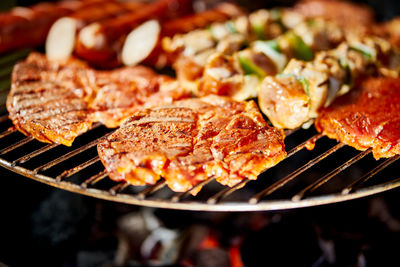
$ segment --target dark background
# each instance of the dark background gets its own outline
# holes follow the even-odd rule
[[[139,210],[140,207],[126,205],[90,198],[54,188],[15,174],[4,169],[0,169],[0,262],[12,266],[77,266],[77,252],[83,250],[111,250],[116,247],[116,241],[112,234],[115,229],[114,221],[123,214]],[[369,212],[371,202],[377,199],[385,199],[388,204],[388,209],[394,218],[400,219],[400,190],[396,189],[373,197],[320,207],[306,208],[290,211],[259,213],[269,217],[285,214],[286,221],[272,232],[264,231],[257,236],[248,237],[252,242],[262,244],[253,249],[249,263],[258,263],[263,266],[265,250],[274,252],[269,260],[272,266],[284,258],[298,257],[299,259],[307,256],[298,254],[299,248],[309,245],[307,231],[302,235],[305,229],[314,224],[324,225],[332,235],[343,233],[354,237],[343,237],[342,241],[373,238],[373,241],[368,266],[400,266],[399,258],[400,244],[399,232],[394,233],[386,231],[382,220],[370,219]],[[160,210],[157,213],[174,219],[168,223],[173,228],[184,228],[194,223],[207,222],[207,216],[214,216],[210,213]],[[400,12],[400,0],[368,0],[357,2],[369,3],[376,11],[379,19],[389,19]],[[15,5],[28,5],[39,1],[19,0],[21,1],[1,0],[0,7],[3,11]],[[252,6],[272,6],[279,2],[288,5],[294,1],[251,1]],[[337,262],[334,266],[358,266],[351,261]],[[232,222],[244,213],[235,215],[225,214],[224,216],[233,218]],[[352,249],[352,242],[343,245],[342,250]],[[298,266],[302,266],[300,259]]]

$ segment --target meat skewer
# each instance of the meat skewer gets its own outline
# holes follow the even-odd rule
[[[164,21],[191,13],[192,11],[192,0],[159,0],[144,7],[137,11],[128,13],[113,19],[109,19],[99,22],[94,22],[83,28],[79,33],[75,50],[76,54],[87,61],[96,66],[109,68],[120,65],[121,60],[120,57],[121,50],[127,34],[142,23],[151,19],[156,19],[160,21]]]
[[[399,71],[399,55],[391,46],[388,42],[378,37],[370,36],[366,36],[343,42],[338,48],[331,50],[319,52],[314,60],[310,62],[306,62],[292,59],[281,74],[274,77],[266,77],[261,84],[259,94],[259,104],[261,109],[276,127],[293,129],[300,126],[304,123],[317,117],[320,108],[327,106],[339,95],[347,93],[353,86],[355,81],[358,77],[368,75],[380,73],[387,76],[397,76]]]
[[[167,37],[162,40],[163,49],[172,60],[174,68],[176,72],[178,80],[194,91],[196,90],[196,80],[203,76],[204,67],[210,55],[219,52],[225,55],[229,55],[239,50],[248,43],[260,39],[271,39],[280,35],[288,28],[290,28],[302,21],[303,17],[288,10],[259,10],[246,16],[242,16],[224,23],[214,23],[205,29],[197,30],[184,34],[177,34],[171,38]]]
[[[92,1],[83,2],[79,1],[64,1],[57,3],[41,3],[28,7],[16,7],[5,13],[0,13],[0,53],[5,53],[3,52],[29,47],[33,47],[38,46],[44,43],[47,33],[54,21],[75,11],[86,6],[95,5],[96,1],[92,0]]]
[[[248,48],[236,52],[231,55],[225,55],[222,53],[215,53],[207,59],[204,69],[203,75],[197,82],[198,86],[195,94],[201,96],[211,94],[226,95],[232,97],[236,100],[242,100],[258,96],[257,88],[261,80],[268,75],[274,75],[281,72],[291,58],[295,58],[305,60],[310,60],[314,58],[314,53],[318,51],[335,47],[343,40],[344,36],[340,28],[334,23],[321,19],[313,19],[304,21],[273,40],[265,41],[258,40],[250,44]]]
[[[111,179],[137,185],[155,184],[162,176],[171,189],[178,192],[187,191],[195,185],[211,176],[215,176],[217,181],[224,185],[233,186],[246,178],[255,179],[264,170],[276,164],[285,157],[285,153],[282,132],[267,125],[254,102],[237,102],[225,97],[212,96],[177,101],[170,105],[156,107],[137,112],[116,131],[98,144],[98,153],[109,174]]]
[[[167,64],[168,60],[166,55],[162,53],[161,44],[162,37],[170,37],[175,34],[188,32],[198,28],[203,28],[214,22],[226,21],[243,14],[242,10],[236,5],[229,3],[222,3],[211,9],[200,13],[189,15],[179,18],[167,21],[161,26],[157,21],[149,21],[139,26],[129,33],[122,48],[122,62],[126,65],[135,65],[143,61],[159,68],[163,67]]]
[[[90,23],[116,17],[126,13],[135,11],[144,6],[144,4],[137,2],[132,2],[122,3],[112,0],[104,0],[102,1],[98,0],[96,5],[91,5],[81,8],[77,11],[66,17],[62,17],[55,22],[50,29],[46,41],[46,56],[54,60],[63,60],[68,59],[68,57],[72,55],[74,49],[77,33],[84,27]]]

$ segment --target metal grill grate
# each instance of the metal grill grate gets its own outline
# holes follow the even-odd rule
[[[30,137],[25,137],[13,128],[5,113],[0,119],[0,165],[22,175],[55,187],[98,198],[132,204],[155,207],[191,210],[226,211],[241,211],[285,209],[326,204],[353,199],[382,192],[400,186],[400,178],[395,177],[400,164],[396,163],[399,156],[376,161],[372,157],[370,150],[361,152],[322,136],[312,129],[306,130],[300,129],[286,132],[287,158],[276,166],[266,171],[255,181],[246,179],[232,188],[224,187],[218,184],[213,177],[200,183],[187,192],[177,193],[170,191],[163,180],[152,186],[141,187],[110,181],[97,155],[96,144],[111,131],[100,124],[95,124],[88,132],[77,138],[72,147],[68,148],[58,144],[43,144]],[[15,61],[25,56],[27,51],[0,58],[0,85],[6,85],[6,89],[2,89],[3,94],[8,89],[10,72]],[[195,192],[199,187],[203,188],[197,196],[192,196],[190,192]],[[316,142],[315,150],[307,151],[307,147]]]

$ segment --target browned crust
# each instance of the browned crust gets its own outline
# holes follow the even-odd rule
[[[398,111],[400,108],[400,79],[386,78],[369,78],[362,82],[360,86],[349,94],[340,98],[329,107],[322,110],[315,123],[316,129],[330,138],[338,140],[359,150],[365,150],[372,147],[373,156],[377,159],[384,157],[391,157],[400,153],[400,119]]]
[[[283,132],[267,125],[254,102],[237,102],[223,97],[213,96],[177,101],[168,106],[163,106],[138,112],[116,131],[98,145],[98,152],[101,159],[112,179],[119,181],[123,180],[135,185],[154,184],[162,176],[173,191],[187,191],[196,184],[212,176],[216,177],[217,181],[224,185],[233,186],[246,178],[255,179],[264,170],[276,164],[284,158],[286,154],[284,149]]]

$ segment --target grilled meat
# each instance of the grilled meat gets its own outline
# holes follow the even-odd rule
[[[313,61],[308,62],[292,59],[285,68],[282,73],[274,77],[268,77],[263,80],[260,87],[259,98],[259,104],[261,109],[276,127],[293,129],[302,125],[306,122],[317,117],[319,109],[330,104],[336,97],[346,93],[352,88],[355,80],[359,77],[378,73],[382,73],[386,76],[397,76],[400,64],[394,60],[399,57],[398,53],[394,50],[388,42],[380,38],[371,36],[367,36],[360,39],[348,40],[335,49],[319,52]]]
[[[88,86],[95,89],[95,96],[93,100],[90,104],[90,109],[92,113],[91,118],[94,121],[99,121],[110,128],[114,128],[120,125],[123,121],[131,116],[135,112],[142,108],[150,107],[162,104],[166,104],[170,103],[174,100],[180,99],[189,96],[189,93],[179,87],[175,80],[166,76],[157,74],[149,68],[140,66],[129,67],[118,69],[111,71],[100,71],[96,72],[95,80]]]
[[[16,128],[25,134],[30,135],[43,142],[54,143],[59,143],[70,146],[77,135],[88,130],[92,123],[89,117],[88,106],[86,99],[90,96],[90,92],[86,92],[83,80],[88,77],[91,73],[84,71],[85,65],[78,61],[71,60],[63,64],[50,63],[46,58],[37,53],[33,53],[24,61],[15,66],[12,76],[12,85],[11,90],[7,99],[7,108],[9,112],[9,116]]]
[[[162,43],[164,49],[174,63],[173,66],[176,71],[178,80],[185,83],[192,83],[192,87],[196,90],[195,80],[200,77],[210,55],[217,53],[224,55],[230,55],[255,40],[275,38],[280,35],[288,28],[290,28],[302,21],[302,17],[290,11],[285,10],[281,11],[277,10],[258,10],[246,16],[241,16],[224,23],[214,23],[206,29],[200,29],[184,34],[178,34],[170,38],[164,38]]]
[[[400,153],[400,118],[398,112],[400,108],[400,78],[370,78],[363,81],[359,87],[347,95],[340,97],[329,107],[322,110],[315,123],[316,129],[331,138],[336,139],[359,150],[365,150],[371,147],[375,158],[390,157]]]
[[[239,51],[245,39],[245,35],[231,34],[217,44],[217,48],[212,48],[211,35],[210,31],[196,31],[182,39],[188,38],[199,48],[194,50],[196,46],[186,42],[182,56],[178,58],[174,65],[179,81],[194,85],[191,88],[196,96],[204,96],[212,93],[231,97],[236,100],[240,101],[258,96],[257,88],[260,81],[268,75],[274,75],[282,71],[289,60],[295,58],[308,61],[313,59],[314,52],[334,48],[344,40],[344,35],[341,29],[335,23],[319,18],[303,21],[273,40],[266,41],[258,40],[250,43],[249,47]],[[197,49],[203,52],[196,54]],[[196,38],[203,41],[195,42]],[[221,48],[225,41],[226,45]]]
[[[343,27],[347,28],[356,27],[360,25],[364,25],[367,26],[373,24],[375,21],[374,16],[374,12],[371,8],[367,6],[349,2],[350,1],[336,0],[302,0],[293,7],[294,11],[298,12],[303,15],[307,17],[321,17],[332,20],[339,24]]]
[[[98,151],[101,159],[112,179],[136,185],[153,184],[162,176],[173,191],[185,191],[211,176],[215,176],[217,180],[224,185],[233,186],[245,178],[254,179],[265,169],[276,164],[285,157],[285,153],[282,132],[267,125],[258,110],[255,102],[237,102],[227,98],[211,95],[206,97],[176,101],[171,105],[157,107],[140,111],[136,113],[117,130],[98,145]]]
[[[110,71],[97,71],[90,68],[85,64],[73,58],[65,62],[48,60],[45,56],[34,52],[24,61],[17,64],[13,72],[11,90],[7,99],[7,107],[10,117],[17,129],[27,135],[31,135],[41,141],[50,143],[54,142],[70,146],[76,136],[88,130],[92,123],[100,121],[110,128],[116,127],[140,108],[161,104],[170,103],[174,100],[189,96],[186,92],[178,88],[174,80],[165,76],[158,75],[148,68],[140,66],[123,68]]]

